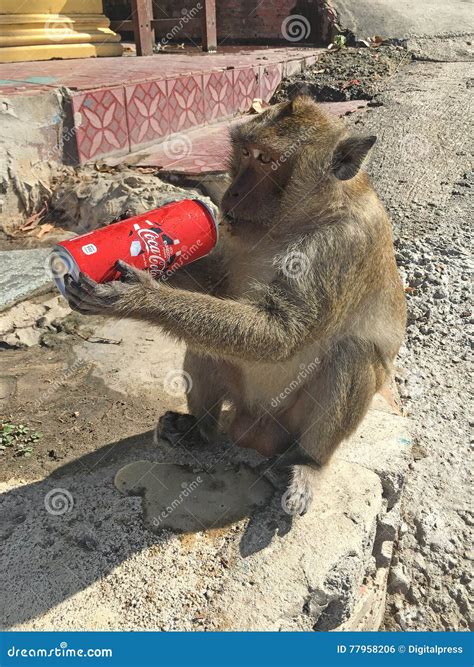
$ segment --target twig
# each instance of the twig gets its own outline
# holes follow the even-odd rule
[[[108,344],[119,345],[122,343],[122,339],[118,340],[94,336],[85,336],[77,331],[74,333],[79,337],[87,342],[93,343]]]

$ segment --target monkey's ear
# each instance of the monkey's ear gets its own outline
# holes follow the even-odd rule
[[[335,176],[341,180],[348,180],[354,177],[358,172],[366,156],[376,141],[376,136],[372,136],[365,137],[350,137],[340,142],[335,151],[333,159],[332,168]]]

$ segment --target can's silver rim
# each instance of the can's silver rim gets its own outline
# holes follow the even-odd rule
[[[193,198],[192,201],[196,201],[208,211],[214,224],[215,229],[216,233],[216,245],[219,239],[219,228],[216,217],[211,209],[208,204],[199,198]]]

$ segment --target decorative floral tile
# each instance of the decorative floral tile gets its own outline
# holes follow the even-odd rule
[[[126,116],[124,91],[122,87],[89,91],[73,97],[72,101],[78,153],[80,162],[83,163],[109,154],[118,155],[130,152]]]
[[[255,69],[251,68],[233,69],[234,93],[234,103],[236,110],[243,111],[247,111],[250,107],[253,99],[260,97],[259,73],[259,69],[257,66]]]
[[[218,118],[230,115],[237,110],[234,106],[233,81],[232,74],[232,70],[225,70],[203,75],[203,82],[204,112],[207,124]]]
[[[142,146],[153,142],[167,135],[169,131],[168,104],[165,81],[153,81],[125,87],[126,110],[130,143],[132,151]]]
[[[265,101],[269,101],[282,79],[282,65],[278,63],[273,64],[260,67],[260,97]]]
[[[203,88],[202,75],[192,75],[190,76],[171,79],[166,82],[168,102],[168,108],[170,127],[170,132],[175,133],[190,127],[203,124],[205,120],[203,96]]]

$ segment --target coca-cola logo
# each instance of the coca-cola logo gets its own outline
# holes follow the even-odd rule
[[[145,245],[148,255],[148,262],[149,268],[152,274],[161,273],[166,267],[167,260],[169,259],[169,252],[167,246],[161,241],[158,233],[150,229],[138,229],[138,235]]]

